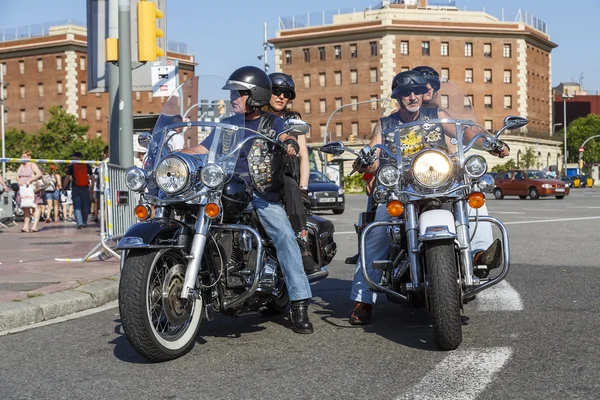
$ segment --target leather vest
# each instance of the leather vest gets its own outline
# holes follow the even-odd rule
[[[290,156],[286,154],[285,159],[285,168],[284,172],[286,176],[293,178],[298,184],[300,180],[300,161],[299,156]],[[301,119],[300,113],[293,111],[287,111],[287,110],[283,113],[282,117],[284,120],[293,119]]]

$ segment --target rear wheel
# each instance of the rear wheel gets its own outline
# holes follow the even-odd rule
[[[494,191],[494,195],[496,199],[500,200],[504,198],[504,196],[502,190],[499,188],[495,188]]]
[[[530,199],[535,200],[539,199],[539,194],[536,188],[535,187],[531,187],[529,190],[529,195]]]
[[[439,240],[425,243],[426,272],[427,276],[427,294],[432,320],[434,341],[439,348],[446,350],[454,350],[462,343],[461,299],[454,245],[453,240]]]

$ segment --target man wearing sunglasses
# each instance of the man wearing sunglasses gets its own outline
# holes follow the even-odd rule
[[[402,149],[396,149],[394,129],[399,124],[427,119],[452,118],[445,111],[434,107],[423,106],[423,96],[430,91],[427,78],[421,72],[412,70],[399,73],[393,78],[392,97],[399,103],[399,109],[387,117],[381,119],[375,128],[370,144],[371,149],[377,144],[382,144],[394,151],[398,150],[406,154],[414,154],[421,149],[422,143],[420,139],[413,142],[402,143]],[[361,264],[359,259],[356,265],[355,273],[352,286],[351,297],[356,303],[354,310],[350,316],[349,323],[353,325],[366,325],[370,323],[373,303],[374,305],[377,295],[364,280]],[[475,257],[475,263],[488,265],[489,270],[500,266],[502,260],[500,241],[493,241],[491,227],[487,230],[480,227],[475,233],[472,241]],[[383,271],[373,270],[371,266],[374,260],[387,259],[389,250],[385,227],[374,228],[367,239],[367,246],[369,250],[366,256],[367,271],[372,280],[379,282]],[[375,173],[379,165],[377,160],[379,149],[377,149],[374,158],[358,157],[354,164],[354,168],[363,173]],[[446,131],[442,125],[436,128],[438,134],[432,136],[432,140],[428,140],[429,145],[441,147],[446,147],[446,136],[452,136],[451,130]],[[380,205],[377,209],[374,221],[384,221],[391,220],[384,205]],[[504,146],[503,152],[495,155],[503,157],[509,154],[508,146]],[[482,243],[493,243],[484,251],[479,251]],[[445,116],[438,116],[440,111]]]

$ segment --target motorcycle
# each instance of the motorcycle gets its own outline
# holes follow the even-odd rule
[[[234,172],[241,151],[257,141],[277,149],[281,144],[256,131],[214,119],[217,108],[206,110],[201,103],[190,105],[192,100],[204,98],[195,91],[210,94],[210,89],[219,90],[227,81],[216,77],[196,77],[181,85],[167,101],[152,133],[140,135],[139,142],[149,150],[142,168],[130,167],[126,175],[127,186],[140,194],[140,202],[134,209],[139,222],[132,226],[115,247],[122,251],[119,293],[119,308],[124,332],[129,342],[138,353],[153,362],[170,360],[185,354],[193,347],[202,317],[212,321],[215,312],[235,317],[251,312],[282,313],[288,306],[289,298],[276,252],[272,242],[266,234],[251,203],[253,193],[244,179]],[[331,262],[336,252],[333,223],[323,218],[311,215],[308,224],[313,259],[321,267],[320,280],[327,276],[326,266]],[[208,154],[191,154],[170,151],[169,142],[177,127],[184,129],[185,137],[215,135]],[[308,133],[309,126],[298,119],[286,122],[284,132],[297,135]],[[186,122],[171,123],[175,114],[181,114]]]
[[[509,273],[510,255],[507,230],[498,219],[478,214],[478,209],[485,204],[485,192],[494,183],[486,173],[487,163],[483,152],[502,150],[503,144],[498,138],[503,132],[520,128],[528,123],[527,119],[517,116],[509,116],[504,119],[504,125],[494,136],[477,124],[477,116],[463,90],[452,82],[444,81],[437,95],[443,107],[431,107],[430,111],[420,108],[424,119],[404,124],[397,120],[381,130],[384,145],[366,146],[357,152],[340,142],[329,142],[321,148],[322,152],[336,156],[349,152],[364,160],[379,161],[372,197],[378,205],[387,207],[388,221],[371,221],[361,229],[359,250],[364,278],[372,290],[385,294],[390,301],[424,307],[429,311],[432,321],[434,342],[440,349],[451,350],[458,348],[462,341],[462,317],[465,303],[474,299],[476,294],[502,281]],[[501,234],[503,264],[499,272],[492,276],[485,266],[473,265],[472,239],[478,227],[487,223],[495,225]],[[373,261],[372,269],[382,271],[382,281],[374,281],[366,271],[366,238],[375,227],[387,227],[390,250],[387,259]],[[383,108],[388,115],[393,108],[392,100],[385,100]],[[469,221],[475,227],[470,230]]]

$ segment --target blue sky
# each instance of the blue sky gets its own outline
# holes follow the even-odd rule
[[[241,1],[167,0],[168,39],[187,43],[191,54],[195,55],[198,63],[197,74],[215,74],[225,77],[238,66],[251,64],[262,67],[262,62],[256,58],[262,54],[263,24],[267,21],[269,37],[274,37],[280,16],[301,15],[354,7],[359,11],[377,3],[370,0],[314,0],[292,1],[281,0]],[[505,21],[514,21],[521,6],[523,13],[532,13],[547,23],[551,40],[559,45],[552,53],[552,86],[564,81],[579,81],[581,77],[585,89],[593,93],[600,90],[600,74],[596,73],[600,60],[600,45],[598,41],[598,26],[600,19],[600,0],[582,0],[566,3],[544,0],[456,0],[456,7],[473,11],[485,11],[501,19],[503,11]],[[1,0],[2,5],[0,15],[0,28],[5,28],[68,19],[85,22],[86,0],[21,0],[17,1]],[[270,65],[274,65],[272,52],[269,56]]]

